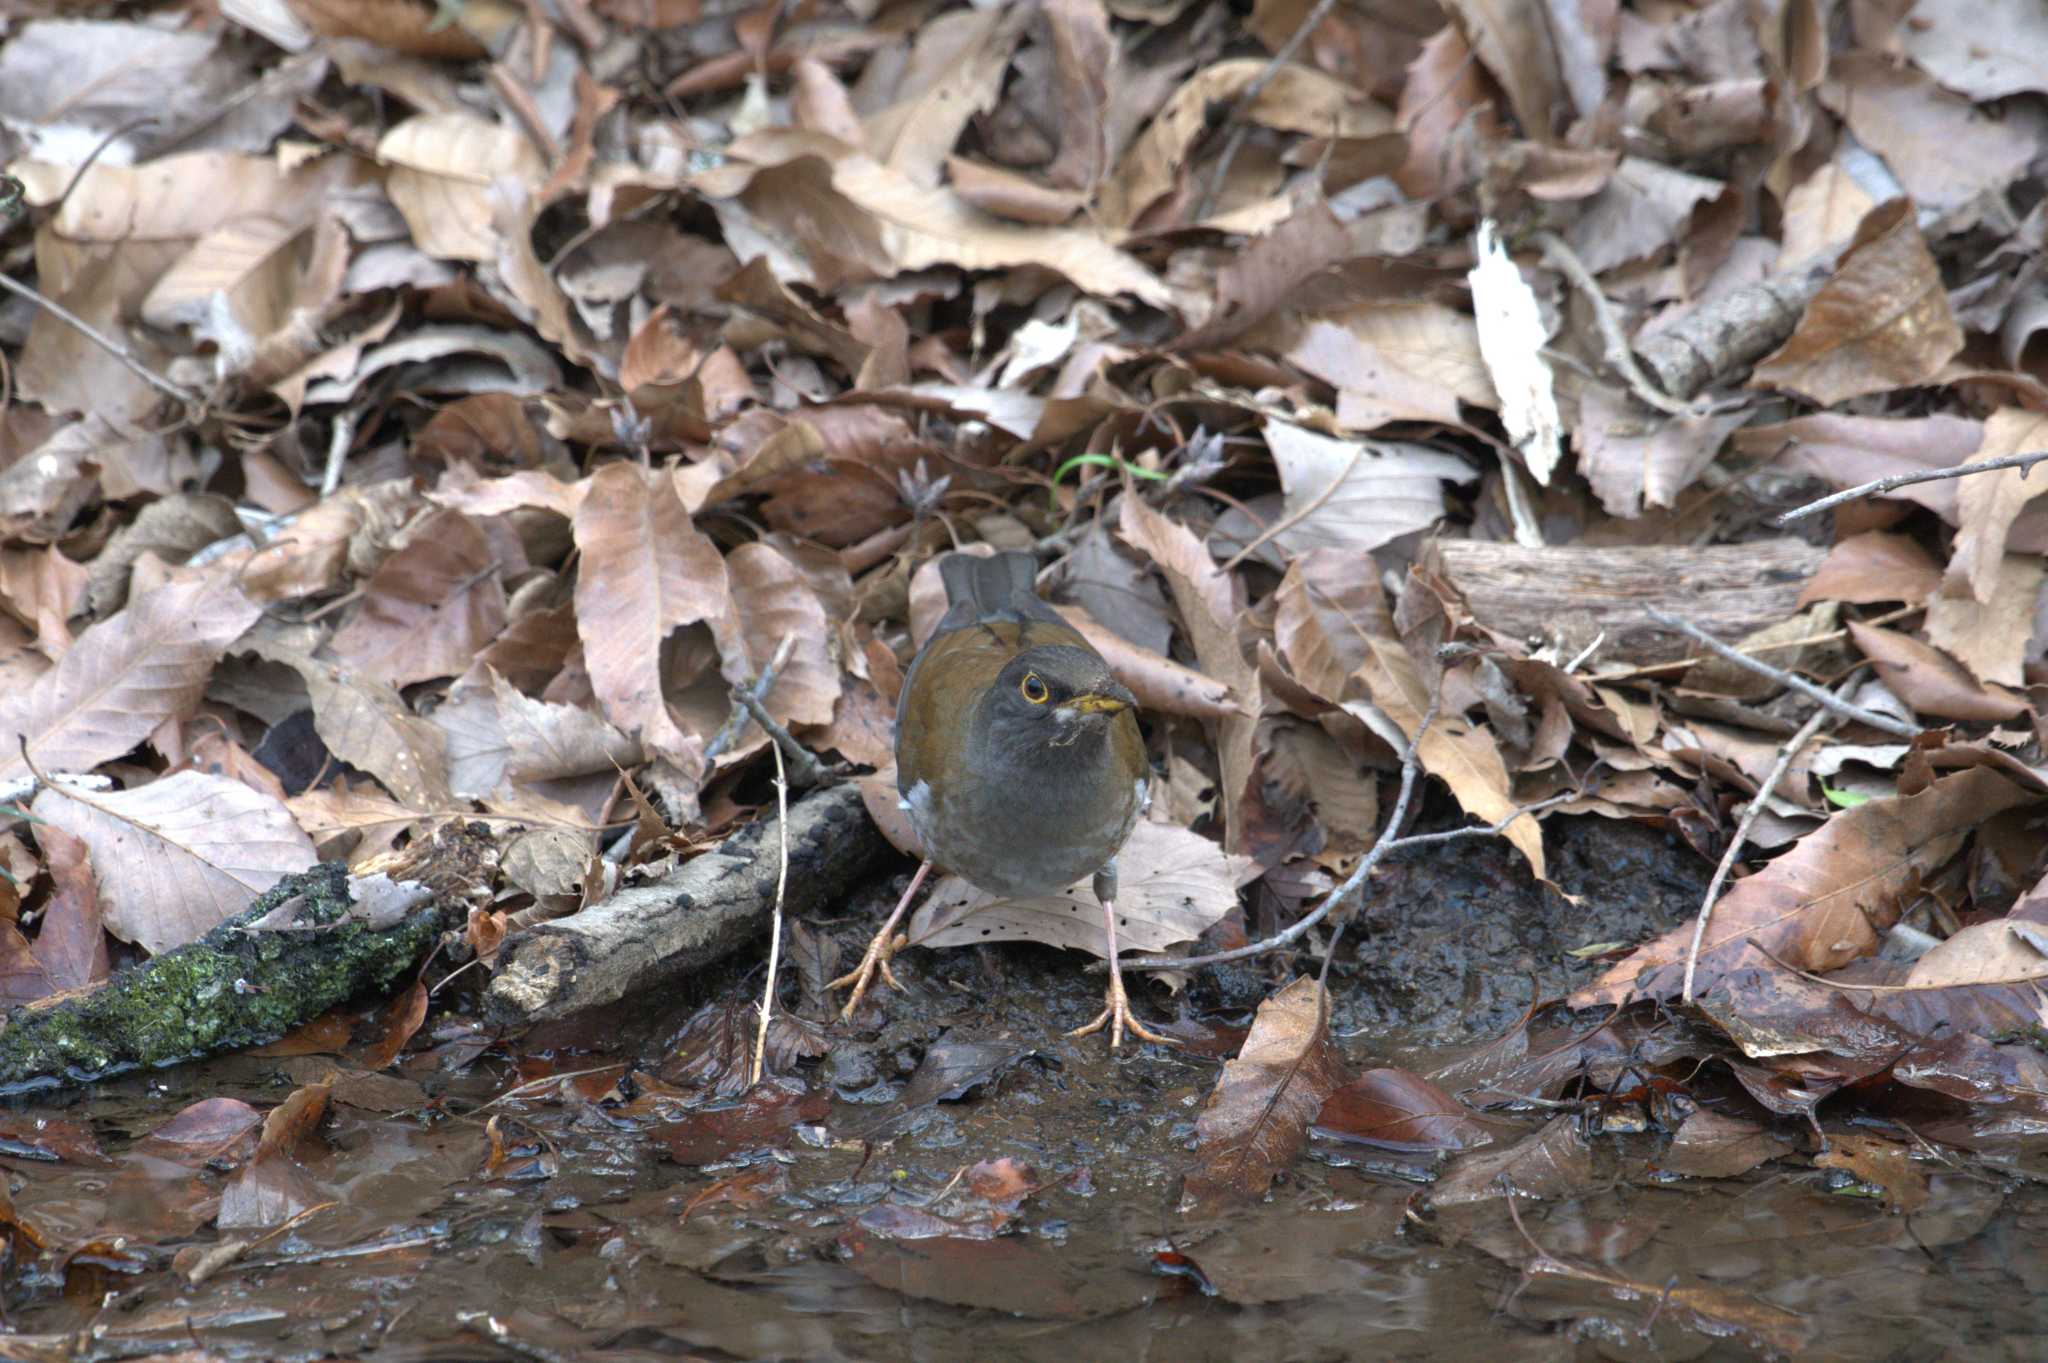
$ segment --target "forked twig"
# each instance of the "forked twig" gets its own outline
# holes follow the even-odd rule
[[[73,328],[113,357],[158,391],[189,407],[203,407],[204,403],[200,396],[161,376],[133,356],[125,346],[107,336],[78,316],[33,288],[0,273],[0,287],[31,302]]]
[[[1588,300],[1605,345],[1605,358],[1638,398],[1647,405],[1675,417],[1696,417],[1703,414],[1693,405],[1674,399],[1655,386],[1641,368],[1610,302],[1585,264],[1563,238],[1552,231],[1539,231],[1533,239],[1543,248],[1545,260],[1563,272]]]
[[[1269,938],[1227,951],[1186,958],[1149,958],[1125,959],[1124,970],[1181,970],[1250,958],[1282,949],[1311,931],[1339,905],[1356,892],[1377,865],[1399,840],[1396,836],[1405,819],[1420,767],[1419,744],[1437,716],[1442,696],[1434,695],[1403,755],[1399,791],[1396,803],[1378,839],[1345,881],[1327,895],[1317,908],[1294,924]]]
[[[1793,509],[1774,518],[1773,523],[1781,526],[1859,498],[1880,494],[1902,487],[1928,482],[1959,478],[1977,473],[2012,468],[2026,470],[2048,458],[2048,450],[2006,456],[1939,469],[1896,474],[1851,487]]]

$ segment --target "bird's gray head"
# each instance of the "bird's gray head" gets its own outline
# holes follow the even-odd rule
[[[1129,690],[1115,680],[1103,660],[1092,652],[1068,645],[1048,644],[1025,648],[1002,669],[990,693],[988,714],[992,739],[1002,747],[1025,751],[1072,745],[1085,737],[1104,734],[1114,717],[1135,707],[1135,699]]]

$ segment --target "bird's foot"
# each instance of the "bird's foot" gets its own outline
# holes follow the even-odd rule
[[[1093,1021],[1068,1033],[1071,1038],[1090,1035],[1107,1027],[1110,1033],[1111,1051],[1119,1051],[1126,1029],[1142,1040],[1170,1046],[1177,1044],[1173,1039],[1150,1030],[1132,1013],[1120,971],[1112,968],[1104,1009]]]
[[[903,987],[890,970],[889,959],[907,943],[907,938],[894,934],[890,928],[886,928],[872,938],[859,966],[853,971],[830,982],[826,988],[834,990],[851,985],[852,993],[840,1014],[841,1020],[849,1020],[878,976],[888,987],[901,992]]]

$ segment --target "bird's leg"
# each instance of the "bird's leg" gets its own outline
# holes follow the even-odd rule
[[[871,940],[857,969],[830,982],[826,988],[835,989],[851,984],[853,991],[841,1014],[842,1020],[850,1018],[870,987],[877,972],[891,988],[901,990],[901,986],[890,970],[888,961],[896,949],[894,941],[896,926],[931,869],[932,861],[924,860],[903,895],[882,927]]]
[[[1143,1040],[1170,1045],[1174,1044],[1171,1039],[1147,1029],[1131,1012],[1121,973],[1116,930],[1114,899],[1112,895],[1101,899],[1104,911],[1109,963],[1109,982],[1104,1011],[1088,1024],[1067,1034],[1077,1037],[1091,1034],[1108,1026],[1112,1051],[1120,1049],[1123,1033],[1127,1029]]]

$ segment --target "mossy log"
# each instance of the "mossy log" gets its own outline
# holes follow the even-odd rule
[[[486,1019],[499,1026],[523,1026],[604,1004],[715,962],[764,933],[772,919],[780,862],[778,818],[761,818],[658,881],[623,888],[605,901],[508,938],[485,998]],[[812,793],[789,808],[789,863],[785,911],[806,913],[836,901],[888,852],[887,844],[867,813],[856,786],[848,784]]]
[[[94,1080],[139,1067],[161,1066],[267,1043],[355,996],[388,993],[405,972],[416,967],[443,927],[439,910],[429,903],[381,931],[351,916],[347,871],[340,864],[323,864],[279,882],[243,913],[219,925],[200,939],[127,970],[89,992],[61,996],[14,1008],[0,1027],[0,1092]],[[247,929],[292,896],[304,897],[292,930]]]

